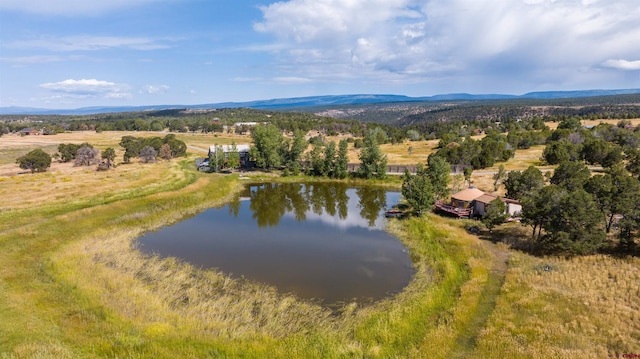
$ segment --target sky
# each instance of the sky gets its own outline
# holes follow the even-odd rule
[[[640,5],[637,0],[195,0],[0,0],[0,107],[75,108],[90,106],[119,106],[221,103],[322,95],[365,94],[390,94],[421,96],[452,93],[493,94],[520,94],[537,91],[640,88]]]

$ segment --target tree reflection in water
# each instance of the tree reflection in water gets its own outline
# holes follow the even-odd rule
[[[361,187],[357,187],[356,192],[360,200],[359,205],[361,209],[360,213],[361,217],[367,219],[369,223],[369,226],[374,226],[375,222],[378,217],[381,210],[386,207],[386,190],[381,188]]]
[[[249,186],[240,196],[250,198],[250,208],[253,217],[260,227],[269,226],[277,226],[283,216],[287,213],[292,213],[298,222],[305,220],[309,211],[319,215],[327,214],[331,216],[337,216],[342,220],[347,219],[349,196],[347,192],[349,188],[346,184],[336,183],[303,184],[297,183],[266,183],[262,184]],[[380,188],[358,187],[355,192],[358,197],[358,204],[362,218],[366,219],[370,226],[374,226],[381,210],[386,207],[386,190]],[[240,206],[240,197],[228,204],[230,213],[237,217]]]

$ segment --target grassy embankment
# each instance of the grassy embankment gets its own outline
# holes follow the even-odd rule
[[[464,233],[461,221],[446,220],[435,216],[393,222],[389,229],[409,247],[418,273],[407,288],[396,296],[367,307],[347,303],[339,313],[277,293],[273,288],[232,278],[210,271],[201,271],[174,260],[142,257],[131,243],[143,232],[176,221],[209,206],[221,204],[241,185],[239,178],[195,173],[189,161],[140,166],[131,165],[100,173],[91,170],[65,169],[43,174],[0,177],[0,195],[9,199],[0,208],[0,358],[57,357],[382,357],[591,357],[640,352],[639,296],[640,260],[599,256],[573,259],[533,257],[513,251],[503,286],[505,250]]]

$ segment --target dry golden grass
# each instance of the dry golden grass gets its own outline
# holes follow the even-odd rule
[[[427,141],[407,141],[397,144],[384,144],[379,147],[387,156],[387,160],[388,164],[399,165],[415,165],[419,163],[426,164],[428,156],[435,151],[439,141],[437,140],[431,140]]]
[[[639,354],[640,350],[640,259],[636,258],[618,259],[603,255],[566,259],[554,257],[538,258],[514,252],[509,263],[509,270],[496,308],[479,340],[477,356],[483,358],[525,357],[546,358],[603,358],[626,354]]]
[[[156,164],[142,164],[134,163],[126,165],[121,165],[108,171],[96,171],[95,166],[85,167],[75,167],[70,163],[55,163],[49,172],[0,177],[0,195],[4,199],[0,204],[0,210],[18,209],[32,207],[44,202],[50,204],[57,202],[69,203],[98,195],[107,198],[116,192],[120,192],[125,188],[136,190],[151,187],[160,182],[161,177],[169,175],[180,175],[180,171],[171,171],[171,162],[161,161]]]
[[[611,124],[615,126],[622,120],[620,119],[600,119],[596,120],[582,120],[581,122],[583,126],[595,126],[601,123]],[[550,129],[555,130],[558,126],[560,122],[545,122],[545,125],[549,127]],[[635,119],[630,119],[625,121],[630,121],[633,126],[640,126],[640,117]]]

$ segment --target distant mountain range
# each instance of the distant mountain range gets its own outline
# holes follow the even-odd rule
[[[279,110],[298,108],[339,105],[385,103],[443,101],[507,100],[512,99],[549,99],[578,98],[640,93],[640,89],[622,89],[618,90],[597,90],[563,91],[532,92],[521,95],[489,94],[469,94],[465,93],[445,94],[423,97],[412,97],[400,95],[372,94],[337,95],[317,96],[264,100],[245,102],[229,102],[193,105],[163,105],[141,106],[107,107],[86,107],[74,109],[51,109],[20,107],[0,107],[0,115],[84,115],[102,113],[108,113],[178,109],[208,109],[231,108],[245,108]]]

